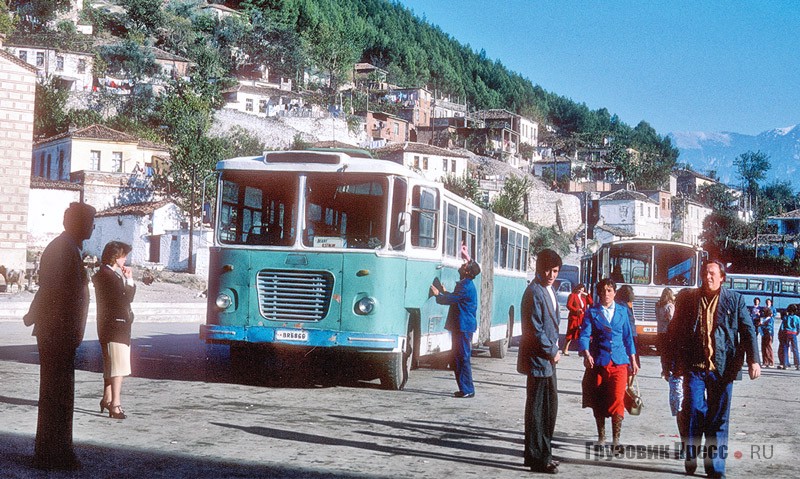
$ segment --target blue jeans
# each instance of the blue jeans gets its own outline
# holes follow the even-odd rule
[[[721,375],[712,371],[692,371],[684,376],[684,396],[683,411],[685,415],[687,430],[687,449],[686,453],[687,461],[695,461],[700,450],[703,437],[705,435],[705,473],[725,475],[725,460],[728,454],[729,415],[732,392],[732,381],[723,381]]]
[[[471,340],[473,333],[469,332],[451,331],[451,340],[453,355],[453,367],[456,381],[461,392],[465,394],[474,394],[475,391],[472,378],[471,361],[471,354],[472,344]]]

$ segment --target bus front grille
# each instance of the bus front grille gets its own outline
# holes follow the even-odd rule
[[[657,298],[640,298],[636,297],[633,302],[633,308],[636,319],[640,321],[656,321],[656,306]]]
[[[320,321],[327,315],[333,290],[333,278],[330,273],[321,271],[260,270],[257,275],[257,287],[260,313],[264,318],[274,321]]]

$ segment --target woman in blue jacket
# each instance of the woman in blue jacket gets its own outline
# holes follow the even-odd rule
[[[585,315],[579,340],[581,353],[584,358],[584,365],[587,371],[584,380],[584,407],[592,407],[596,421],[599,444],[605,444],[605,417],[612,417],[612,444],[615,454],[621,452],[619,440],[624,413],[624,398],[629,374],[635,376],[639,369],[635,358],[636,354],[628,307],[615,303],[616,285],[611,279],[607,278],[597,282],[596,290],[600,301],[592,306]]]

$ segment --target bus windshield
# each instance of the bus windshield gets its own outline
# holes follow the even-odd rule
[[[369,175],[306,174],[305,193],[305,213],[298,210],[300,177],[297,173],[272,172],[268,177],[250,172],[225,172],[221,184],[221,201],[218,225],[218,238],[221,243],[236,245],[290,246],[295,243],[298,214],[302,215],[302,241],[304,246],[312,248],[352,248],[373,249],[382,247],[385,243],[388,196],[388,181],[385,176]]]
[[[608,260],[611,278],[617,283],[640,284],[644,285],[651,284],[652,275],[652,284],[660,286],[670,285],[675,286],[686,286],[695,284],[697,267],[695,252],[681,245],[657,244],[628,244],[624,245],[615,245],[610,248]]]
[[[371,249],[380,248],[385,244],[388,189],[387,178],[373,175],[331,175],[309,174],[306,183],[306,206],[303,236],[303,244],[308,247],[321,248],[354,248]]]

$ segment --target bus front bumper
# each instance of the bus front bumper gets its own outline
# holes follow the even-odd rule
[[[249,327],[217,325],[200,325],[200,338],[208,343],[220,343],[224,344],[243,343],[280,345],[285,347],[310,348],[320,347],[325,348],[343,348],[361,352],[399,352],[403,350],[405,338],[400,336],[369,333],[335,331],[335,330],[268,327],[262,326]]]

